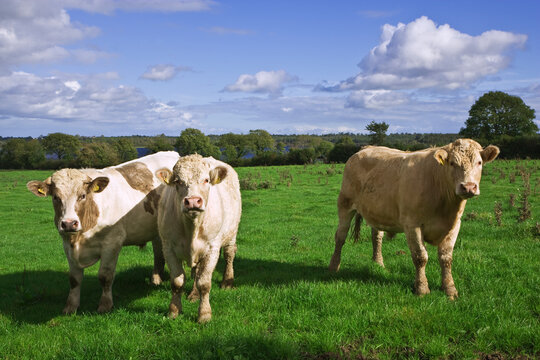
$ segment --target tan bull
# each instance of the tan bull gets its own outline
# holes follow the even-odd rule
[[[169,317],[175,318],[182,312],[181,299],[185,278],[183,263],[191,267],[195,282],[193,290],[189,297],[192,301],[200,298],[198,321],[202,323],[211,320],[211,309],[209,299],[212,274],[216,266],[222,246],[223,248],[226,267],[221,287],[232,287],[234,278],[233,262],[236,251],[236,237],[241,214],[241,198],[238,177],[233,168],[226,164],[210,157],[205,159],[199,155],[190,155],[179,159],[172,171],[166,168],[157,171],[155,175],[168,185],[165,189],[159,204],[158,219],[158,230],[163,243],[164,256],[170,271],[172,296],[169,308]]]
[[[459,139],[454,142],[442,147],[413,152],[405,152],[384,147],[367,147],[355,154],[347,161],[344,172],[342,186],[338,199],[338,211],[339,223],[335,236],[335,250],[328,268],[332,271],[338,271],[340,265],[341,251],[348,233],[352,218],[356,215],[355,234],[356,238],[363,218],[372,229],[373,260],[383,266],[383,259],[381,251],[383,232],[391,234],[404,232],[416,270],[415,294],[424,295],[430,292],[425,272],[428,255],[424,245],[428,243],[438,247],[438,256],[442,274],[442,288],[451,300],[458,296],[451,273],[453,250],[460,227],[461,219],[467,199],[480,194],[479,186],[483,164],[494,160],[499,155],[499,148],[491,145],[484,149],[475,141],[468,139]]]

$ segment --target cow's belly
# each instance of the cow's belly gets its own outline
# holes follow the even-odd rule
[[[124,246],[129,245],[136,245],[141,246],[158,237],[157,224],[157,219],[155,216],[151,216],[145,213],[137,216],[131,217],[122,222],[122,226],[124,227],[125,237],[123,244]]]

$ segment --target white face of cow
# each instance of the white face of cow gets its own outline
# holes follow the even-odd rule
[[[60,234],[67,234],[87,231],[96,225],[99,214],[99,210],[93,198],[93,194],[103,191],[109,183],[109,178],[105,177],[99,177],[93,180],[85,174],[78,170],[72,169],[62,169],[44,181],[31,181],[27,184],[27,188],[37,196],[44,197],[48,195],[52,196],[55,215],[55,223]]]
[[[480,194],[480,190],[479,186],[482,173],[483,164],[493,161],[499,155],[499,150],[496,146],[490,145],[484,149],[475,141],[468,139],[457,139],[454,143],[437,150],[435,154],[435,158],[441,165],[445,167],[449,182],[453,185],[455,194],[463,199],[467,199]]]
[[[211,186],[218,184],[227,176],[227,168],[220,166],[213,168],[199,155],[191,155],[180,158],[174,167],[172,172],[167,169],[157,170],[156,175],[162,182],[175,187],[176,191],[177,200],[181,205],[182,212],[193,219],[203,213],[207,207]]]

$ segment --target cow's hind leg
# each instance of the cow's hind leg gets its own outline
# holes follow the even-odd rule
[[[384,235],[384,232],[378,230],[374,228],[372,228],[372,239],[373,253],[372,260],[381,266],[384,267],[384,265],[382,253],[382,243]]]
[[[430,293],[427,278],[425,274],[425,269],[428,259],[428,254],[424,245],[422,232],[420,228],[411,228],[406,230],[406,236],[412,259],[416,269],[415,286],[415,293],[420,296],[425,295]]]
[[[198,320],[199,323],[204,323],[211,320],[212,313],[209,299],[209,295],[211,288],[211,283],[212,275],[217,263],[219,256],[220,248],[211,248],[204,257],[197,265],[196,283],[200,296]]]
[[[335,272],[339,270],[341,259],[341,251],[344,244],[349,231],[351,221],[355,214],[355,211],[350,208],[350,200],[346,199],[344,195],[340,193],[338,200],[338,215],[339,221],[337,230],[335,234],[335,249],[330,261],[329,270]],[[362,220],[357,218],[357,222]]]
[[[152,240],[153,253],[154,259],[154,266],[151,279],[151,283],[156,286],[161,284],[164,278],[164,268],[165,262],[163,254],[162,245],[161,241],[158,236]]]
[[[234,281],[234,274],[233,263],[234,259],[237,249],[236,243],[234,240],[232,243],[223,247],[224,259],[226,264],[223,278],[222,282],[220,286],[222,288],[232,288]]]
[[[102,313],[107,312],[111,310],[113,306],[112,285],[114,280],[115,270],[120,250],[120,248],[116,249],[111,249],[103,252],[98,273],[98,278],[101,284],[102,288],[102,295],[97,309],[98,313]]]

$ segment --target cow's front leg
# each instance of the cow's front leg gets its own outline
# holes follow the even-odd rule
[[[100,266],[98,273],[98,278],[100,283],[102,287],[102,295],[100,299],[97,311],[100,313],[110,312],[113,307],[112,285],[114,279],[116,266],[118,258],[120,252],[120,248],[115,248],[103,251],[101,259]]]
[[[191,292],[188,296],[188,300],[192,302],[199,300],[200,296],[198,291],[197,288],[195,280],[196,278],[197,271],[197,267],[196,265],[191,268],[191,277],[194,281],[193,287]]]
[[[70,314],[75,313],[78,308],[80,304],[80,295],[81,285],[83,277],[84,269],[77,266],[70,261],[69,262],[69,277],[70,289],[66,304],[63,310],[63,314]]]
[[[384,235],[384,232],[378,230],[374,228],[372,228],[372,241],[373,253],[372,260],[381,266],[384,267],[384,265],[382,253],[382,243]]]
[[[452,229],[452,230],[448,236],[439,244],[438,249],[438,254],[439,262],[441,269],[441,274],[442,288],[450,300],[453,300],[458,297],[458,292],[455,286],[451,272],[452,268],[453,250],[459,231],[460,226],[460,222]]]
[[[165,260],[163,254],[161,238],[157,237],[152,240],[153,253],[154,257],[154,266],[151,281],[153,285],[159,285],[162,283],[164,275],[164,270]]]
[[[197,272],[195,282],[200,295],[200,299],[198,319],[198,323],[204,323],[211,320],[212,313],[209,299],[209,295],[211,288],[211,283],[212,275],[217,263],[219,256],[219,247],[214,247],[209,249],[208,253],[203,258],[197,265]]]
[[[220,286],[222,288],[232,288],[234,281],[234,274],[233,263],[237,248],[235,241],[229,245],[224,246],[223,250],[224,254],[224,258],[226,263],[226,265],[222,282]]]
[[[173,250],[168,247],[165,243],[164,246],[164,253],[165,259],[169,268],[170,274],[170,280],[172,296],[169,306],[169,318],[174,319],[179,315],[182,311],[181,299],[185,282],[185,273],[183,268],[182,263],[176,255]]]
[[[425,248],[421,228],[417,227],[418,228],[412,228],[406,229],[406,236],[412,259],[416,269],[415,286],[415,293],[420,296],[422,296],[430,293],[427,278],[425,274],[425,269],[428,259],[428,254]]]

